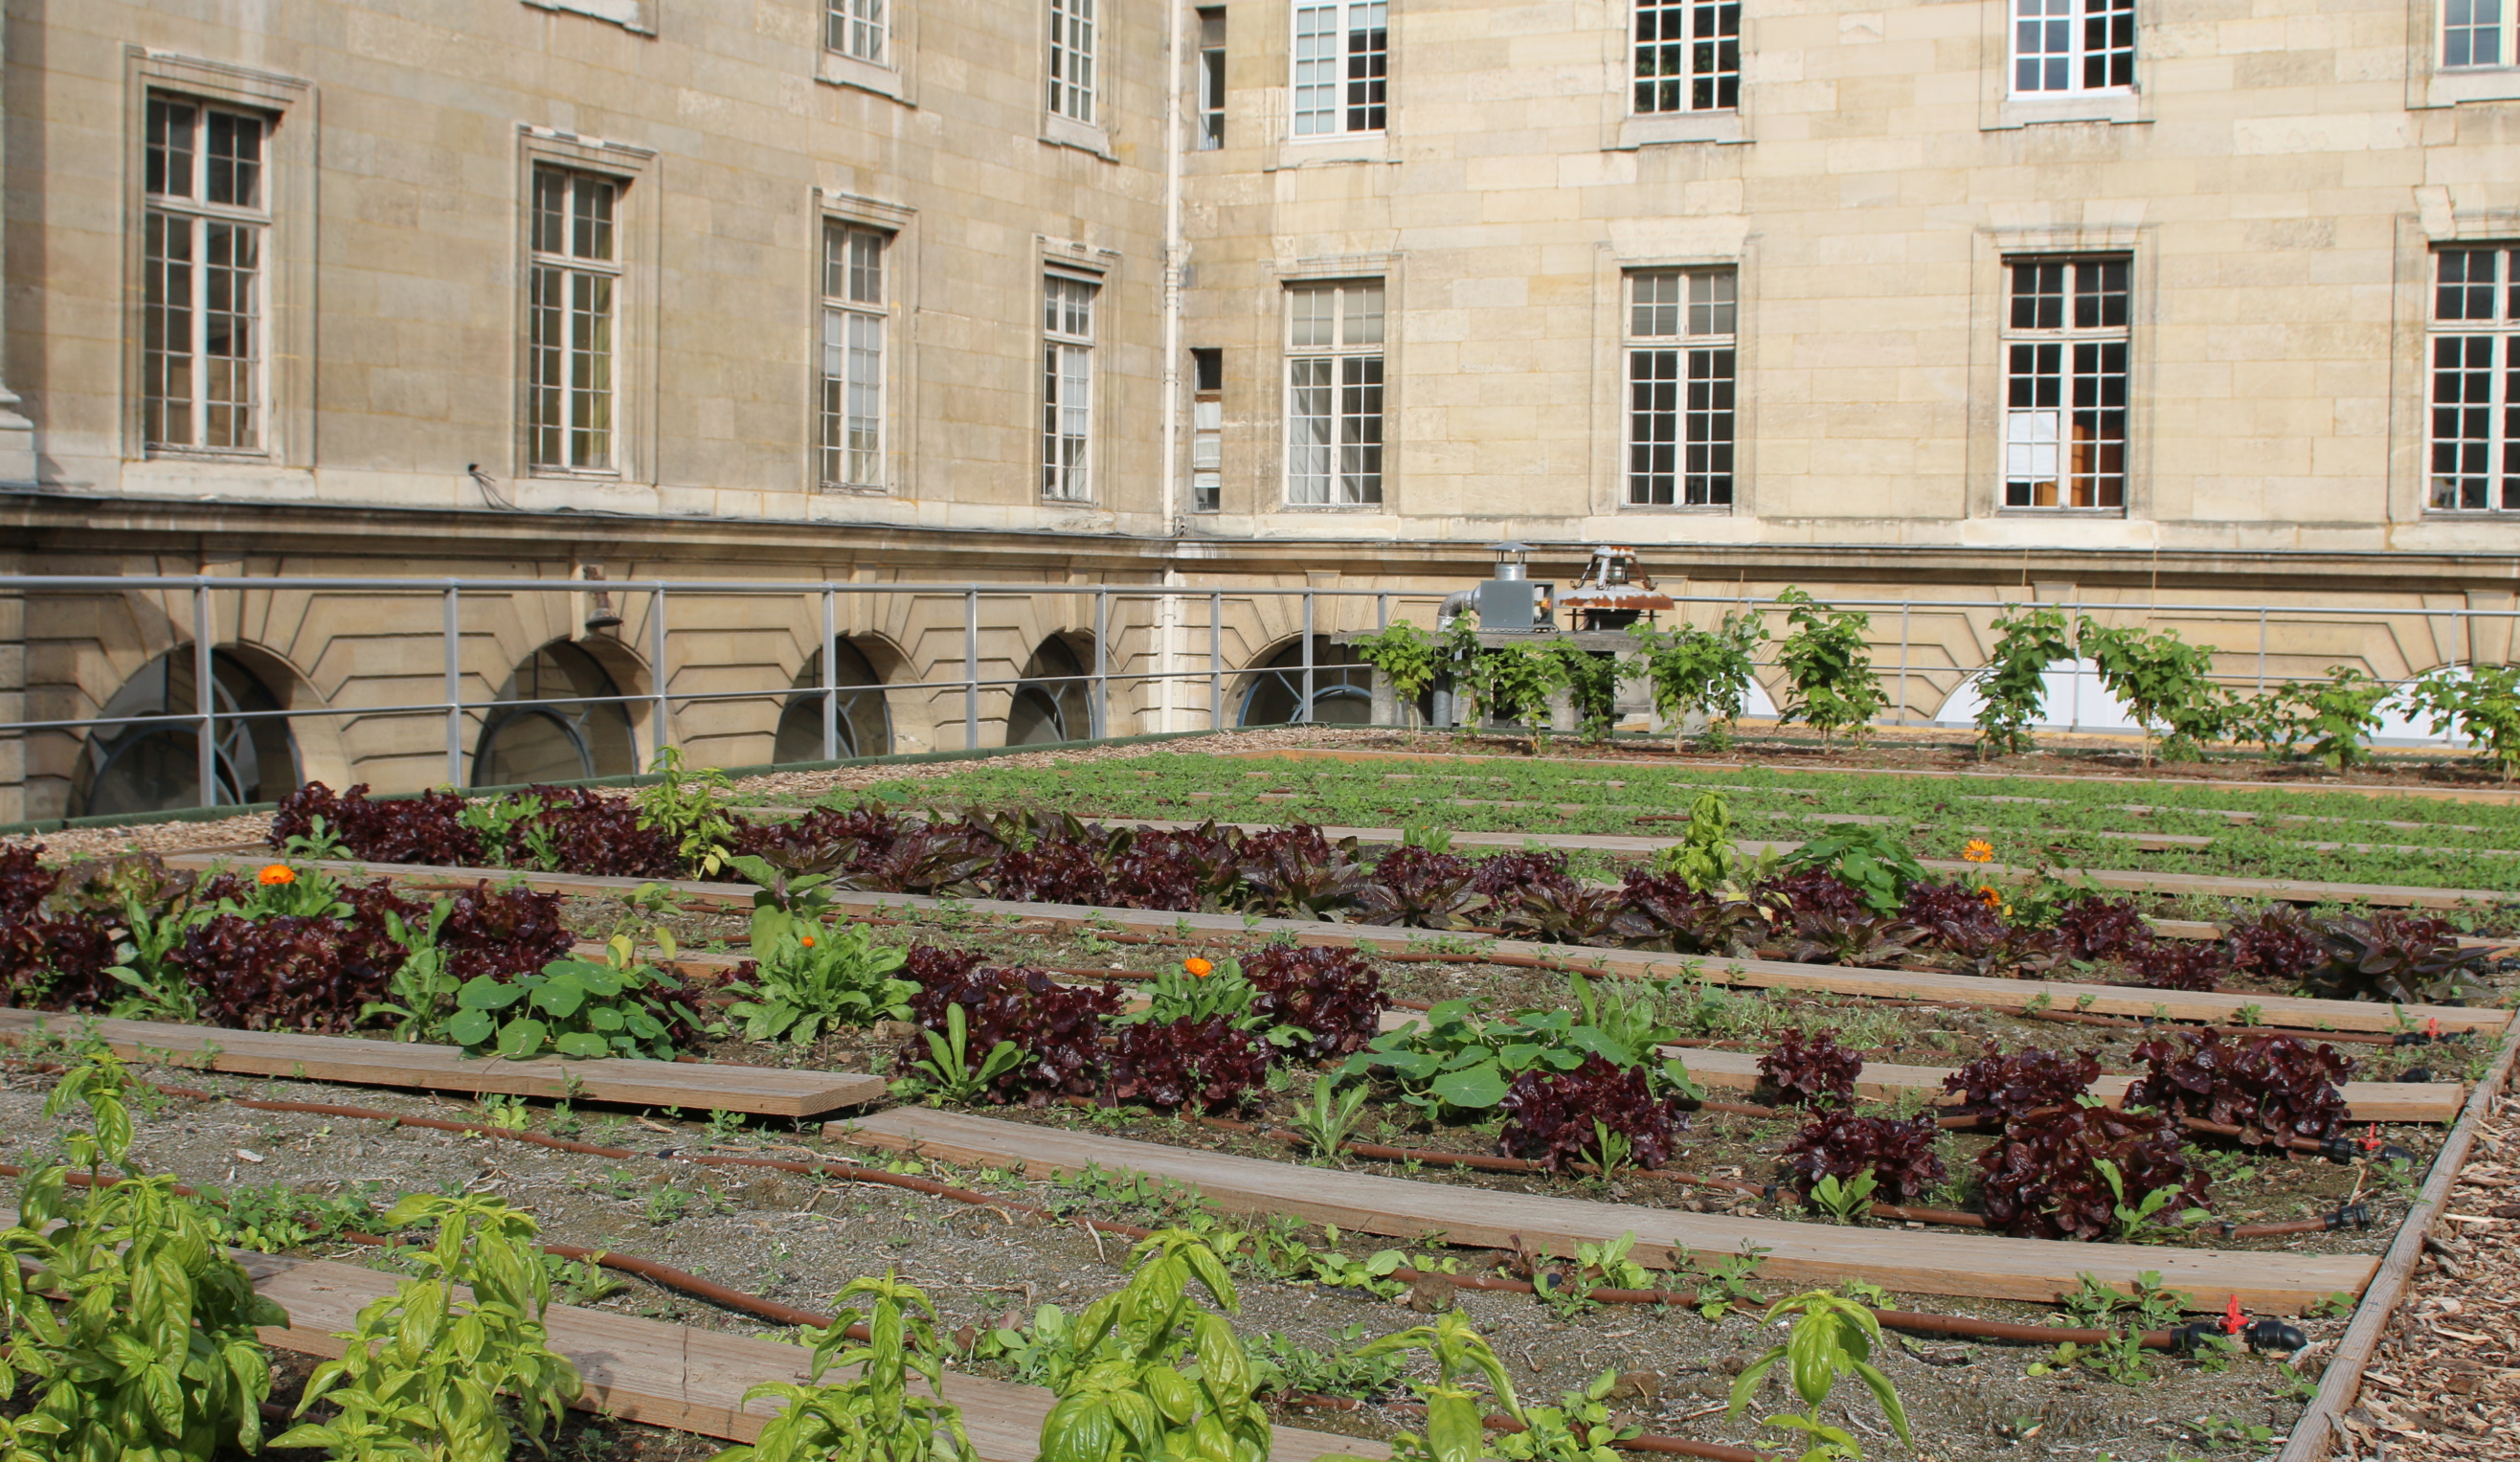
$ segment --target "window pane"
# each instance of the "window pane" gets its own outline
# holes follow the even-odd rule
[[[260,228],[209,220],[203,224],[204,247],[202,333],[203,443],[212,447],[240,448],[253,446],[256,373],[255,307],[258,290]]]
[[[1345,130],[1354,133],[1385,130],[1388,51],[1387,47],[1386,5],[1379,0],[1369,3],[1350,3],[1347,7]]]
[[[1292,81],[1294,131],[1297,136],[1328,134],[1336,129],[1339,60],[1338,4],[1299,5],[1294,14]]]
[[[195,220],[151,211],[144,223],[144,437],[151,444],[187,445],[193,444],[194,255]]]
[[[1384,336],[1383,289],[1379,283],[1346,287],[1339,291],[1343,316],[1341,344],[1349,345],[1380,344]]]
[[[2434,319],[2441,321],[2494,321],[2497,273],[2501,251],[2485,247],[2481,249],[2444,249],[2437,252],[2437,283]]]
[[[1731,335],[1735,330],[1735,275],[1730,271],[1706,271],[1688,275],[1690,294],[1688,332],[1692,335]]]
[[[854,302],[873,305],[883,303],[882,273],[883,239],[880,235],[867,230],[849,231],[847,242],[849,262],[847,297]]]
[[[1642,337],[1665,337],[1680,333],[1681,310],[1680,300],[1684,277],[1676,273],[1638,274],[1632,277],[1631,334]]]
[[[1642,350],[1629,352],[1629,503],[1641,506],[1668,506],[1674,504],[1678,462],[1680,352],[1669,350]]]
[[[610,261],[613,257],[612,218],[615,188],[611,181],[581,175],[573,179],[570,245],[568,251],[576,257],[595,261]]]
[[[559,169],[537,168],[534,175],[534,193],[531,227],[531,248],[537,252],[560,253],[566,251],[566,226],[568,174]]]
[[[565,383],[563,349],[567,271],[539,265],[530,271],[528,312],[528,460],[536,466],[561,466],[566,465],[561,449],[562,418],[562,398]]]
[[[1332,361],[1322,357],[1289,360],[1288,431],[1288,500],[1300,504],[1328,504],[1330,500],[1332,418]]]
[[[213,111],[206,115],[207,150],[206,192],[207,201],[244,207],[260,207],[262,123],[259,118]]]
[[[146,190],[152,194],[182,198],[193,197],[195,130],[199,110],[192,105],[154,97],[148,102],[147,130]]]
[[[1734,410],[1734,352],[1730,349],[1705,349],[1688,351],[1688,379],[1685,498],[1690,506],[1730,505],[1732,495],[1732,460]]]
[[[1382,404],[1382,359],[1378,356],[1351,356],[1342,360],[1340,398],[1340,503],[1360,505],[1378,504],[1381,498]]]
[[[1333,326],[1336,292],[1332,287],[1307,287],[1289,289],[1289,346],[1300,349],[1326,347],[1333,344]]]

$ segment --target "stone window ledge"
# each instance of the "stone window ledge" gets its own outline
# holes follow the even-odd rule
[[[2473,67],[2436,70],[2429,77],[2426,88],[2426,104],[2435,108],[2472,102],[2520,100],[2520,67]]]
[[[1108,131],[1103,127],[1058,114],[1045,112],[1038,140],[1049,145],[1071,148],[1092,154],[1105,160],[1116,160]]]
[[[1985,130],[2003,130],[2049,123],[2096,122],[2124,125],[2148,121],[2139,112],[2140,98],[2132,91],[2048,98],[2007,98],[2000,104],[1995,124]]]
[[[1633,151],[1644,146],[1694,143],[1698,144],[1738,145],[1749,142],[1741,115],[1737,111],[1708,111],[1629,116],[1622,120],[1612,151]]]
[[[837,52],[826,51],[821,56],[817,76],[820,81],[837,86],[860,89],[910,105],[905,78],[899,69]]]
[[[553,12],[573,13],[612,22],[636,33],[653,36],[655,32],[652,16],[650,12],[652,0],[521,0],[527,6]]]

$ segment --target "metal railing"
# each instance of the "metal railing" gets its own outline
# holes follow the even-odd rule
[[[1159,692],[1160,702],[1133,709],[1168,732],[1177,714],[1198,709],[1173,704],[1171,687],[1205,681],[1207,725],[1225,727],[1228,679],[1277,677],[1291,692],[1296,722],[1307,720],[1318,698],[1316,648],[1326,601],[1371,600],[1376,631],[1417,607],[1430,611],[1448,591],[1253,586],[1081,585],[326,577],[186,576],[0,576],[0,595],[179,595],[188,597],[195,705],[148,714],[0,722],[0,735],[67,734],[162,725],[195,729],[198,787],[206,807],[217,795],[218,730],[223,723],[334,718],[442,717],[447,783],[465,786],[468,718],[536,707],[615,705],[646,710],[652,750],[676,744],[673,709],[720,702],[819,700],[822,761],[839,760],[841,698],[853,694],[960,693],[965,746],[980,747],[983,691],[1080,687],[1086,691],[1091,737],[1109,734],[1113,684]],[[294,705],[277,710],[221,709],[217,703],[215,595],[227,593],[385,595],[437,599],[443,696],[435,701]],[[556,593],[647,600],[644,633],[649,689],[638,693],[469,700],[463,695],[465,597]],[[737,690],[674,690],[673,598],[803,598],[816,605],[820,633],[817,683]],[[2267,687],[2272,626],[2293,621],[2351,619],[2421,626],[2441,648],[2435,626],[2449,624],[2448,651],[2434,663],[2474,663],[2480,623],[2520,619],[2520,608],[2064,600],[2039,604],[2113,623],[2256,625],[2255,664],[2249,672],[2213,674],[2218,683]],[[839,685],[832,645],[843,637],[838,610],[843,596],[957,598],[963,607],[959,676],[873,685]],[[1984,667],[1913,664],[1918,617],[1990,616],[2036,599],[1998,592],[1983,598],[1831,598],[1829,606],[1874,613],[1870,642],[1890,693],[1889,724],[1915,725],[1915,684],[1956,676],[1963,687]],[[1044,624],[1092,635],[1093,665],[1074,675],[981,676],[983,600],[1092,599],[1090,618],[1051,615]],[[1299,614],[1265,631],[1252,663],[1230,665],[1224,650],[1228,601],[1299,599]],[[1761,613],[1775,629],[1785,608],[1738,594],[1674,596],[1684,618],[1692,606]],[[1202,626],[1183,618],[1193,604],[1204,609],[1205,654],[1185,653],[1180,642]],[[1130,642],[1154,669],[1115,669],[1114,644]],[[1300,652],[1291,666],[1265,664],[1291,634]],[[1361,614],[1333,618],[1334,634],[1362,633]],[[1880,620],[1896,610],[1895,664],[1882,664],[1894,643]],[[1036,645],[1015,645],[1018,666]]]

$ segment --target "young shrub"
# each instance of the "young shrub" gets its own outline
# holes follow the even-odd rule
[[[773,1381],[751,1387],[742,1399],[769,1398],[785,1402],[752,1444],[718,1452],[715,1462],[824,1462],[844,1457],[857,1462],[977,1462],[958,1407],[944,1398],[946,1346],[936,1334],[937,1311],[922,1290],[889,1276],[854,1279],[834,1298],[844,1305],[827,1327],[804,1327],[800,1338],[812,1349],[808,1386]],[[828,1383],[822,1378],[835,1367],[851,1372],[847,1380]],[[868,1311],[844,1303],[863,1295],[873,1302]],[[863,1344],[851,1341],[849,1332],[863,1325],[868,1336]],[[925,1396],[911,1392],[913,1375],[925,1386]]]
[[[2133,900],[2085,895],[2062,908],[2053,926],[2064,943],[2064,953],[2070,958],[2087,962],[2137,957],[2153,946],[2154,936]]]
[[[1856,1115],[1843,1109],[1822,1113],[1807,1123],[1784,1149],[1784,1163],[1800,1192],[1807,1196],[1823,1176],[1850,1183],[1868,1171],[1875,1179],[1874,1192],[1881,1201],[1904,1205],[1929,1192],[1946,1178],[1946,1169],[1935,1148],[1940,1130],[1930,1113],[1906,1120]]]
[[[245,1269],[220,1247],[217,1225],[194,1201],[178,1195],[174,1176],[144,1174],[128,1158],[133,1129],[122,1095],[132,1085],[119,1060],[94,1056],[65,1076],[44,1102],[45,1115],[58,1117],[83,1102],[94,1130],[69,1130],[61,1145],[92,1182],[73,1199],[64,1165],[29,1171],[19,1191],[17,1224],[0,1231],[0,1385],[15,1375],[30,1382],[30,1410],[16,1423],[46,1458],[142,1462],[207,1462],[227,1449],[260,1450],[260,1405],[270,1395],[270,1373],[255,1328],[290,1324],[280,1306],[256,1294]],[[56,1307],[52,1295],[68,1295],[74,1303]]]
[[[2005,1055],[1990,1041],[1985,1054],[1945,1077],[1945,1093],[1960,1095],[1965,1111],[1998,1117],[2007,1124],[2027,1118],[2033,1111],[2073,1105],[2101,1074],[2098,1059],[2084,1053],[2068,1055],[2033,1047]]]
[[[1621,665],[1612,654],[1581,649],[1572,639],[1558,638],[1548,642],[1552,676],[1557,686],[1567,690],[1582,739],[1588,742],[1607,741],[1616,714],[1616,696]]]
[[[2483,746],[2501,769],[2503,781],[2509,782],[2520,770],[2520,665],[2473,665],[2465,667],[2446,666],[2425,675],[2414,684],[2409,698],[2415,711],[2430,716],[2432,734],[2443,735],[2453,731],[2468,744]]]
[[[2164,940],[2142,951],[2133,961],[2138,978],[2148,988],[2200,993],[2217,991],[2230,970],[2224,946],[2210,941]]]
[[[296,1415],[329,1400],[339,1412],[326,1423],[301,1423],[272,1440],[276,1447],[327,1447],[342,1462],[377,1462],[413,1457],[499,1461],[510,1454],[512,1426],[538,1443],[557,1432],[568,1401],[577,1397],[583,1384],[572,1363],[550,1349],[545,1317],[552,1297],[533,1218],[493,1197],[427,1195],[407,1197],[383,1217],[394,1230],[435,1224],[437,1239],[428,1247],[404,1251],[422,1272],[360,1309],[350,1331],[337,1333],[346,1345],[344,1356],[317,1367],[307,1383]]]
[[[787,1040],[799,1047],[809,1046],[826,1031],[870,1025],[880,1019],[906,1019],[917,986],[896,976],[906,959],[905,950],[877,943],[872,929],[863,924],[834,927],[770,906],[755,908],[749,941],[755,966],[748,979],[729,984],[728,992],[742,997],[727,1008],[729,1016],[742,1024],[745,1039],[756,1041]]]
[[[1238,1028],[1230,1018],[1219,1015],[1154,1024],[1132,1024],[1121,1029],[1111,1056],[1111,1093],[1116,1100],[1166,1108],[1187,1107],[1202,1111],[1239,1107],[1267,1083],[1270,1047],[1260,1036]]]
[[[1479,866],[1467,858],[1405,844],[1388,851],[1375,864],[1372,877],[1359,893],[1362,923],[1438,929],[1455,929],[1468,926],[1483,898],[1472,887]]]
[[[2013,1236],[2096,1241],[2123,1227],[2118,1210],[2142,1205],[2155,1192],[2168,1191],[2167,1205],[2175,1209],[2201,1207],[2206,1199],[2207,1174],[2187,1159],[2176,1122],[2157,1113],[2076,1106],[2009,1126],[2002,1140],[1979,1156],[1984,1206],[1991,1223]]]
[[[1836,731],[1849,731],[1860,736],[1888,701],[1871,667],[1865,634],[1869,616],[1862,611],[1835,611],[1797,589],[1786,589],[1776,601],[1787,608],[1787,621],[1794,631],[1778,644],[1778,661],[1787,677],[1788,695],[1779,717],[1779,726],[1800,720],[1822,731],[1824,743]]]
[[[1306,1034],[1287,1048],[1294,1058],[1316,1063],[1359,1051],[1380,1032],[1379,1020],[1391,1004],[1372,964],[1351,950],[1271,944],[1241,961],[1241,968],[1257,995],[1252,1007],[1274,1030],[1294,1029]]]
[[[2026,753],[2036,748],[2029,729],[2044,715],[2045,673],[2048,665],[2076,658],[2067,635],[2064,611],[2047,607],[2007,605],[2007,612],[1991,622],[1999,637],[1987,665],[1976,680],[1983,702],[1975,718],[1980,758]]]
[[[1708,718],[1710,740],[1730,737],[1732,727],[1742,712],[1755,673],[1753,654],[1766,637],[1764,621],[1757,613],[1737,612],[1726,616],[1720,629],[1708,630],[1682,624],[1665,633],[1641,622],[1630,626],[1630,634],[1641,645],[1634,662],[1649,680],[1656,709],[1673,728],[1675,753],[1685,750],[1687,718],[1698,713]]]
[[[1089,1306],[1065,1334],[1066,1346],[1045,1366],[1056,1400],[1041,1428],[1039,1462],[1161,1462],[1184,1457],[1209,1462],[1265,1462],[1275,1438],[1267,1413],[1253,1398],[1256,1376],[1227,1315],[1238,1312],[1238,1300],[1222,1261],[1206,1243],[1183,1229],[1167,1229],[1138,1243],[1138,1265],[1123,1289]],[[1197,1305],[1192,1297],[1193,1284],[1215,1305],[1214,1311]]]
[[[2086,616],[2079,623],[2079,640],[2083,652],[2094,661],[2103,687],[2126,705],[2145,733],[2143,764],[2150,766],[2156,753],[2165,761],[2198,760],[2204,743],[2223,735],[2230,706],[2210,678],[2214,648],[2185,642],[2174,629],[2147,635],[2134,627],[2108,628]]]
[[[1350,645],[1358,658],[1381,673],[1391,684],[1396,701],[1404,707],[1411,706],[1431,687],[1446,663],[1437,639],[1408,621],[1395,621],[1374,635],[1356,638]]]
[[[2390,697],[2395,687],[2354,667],[2330,666],[2327,681],[2284,684],[2268,696],[2262,735],[2272,749],[2289,757],[2297,743],[2309,741],[2312,755],[2339,770],[2367,764],[2370,756],[2365,742],[2382,724],[2381,704]]]
[[[1586,1161],[1605,1171],[1629,1164],[1651,1170],[1669,1161],[1673,1134],[1682,1123],[1671,1101],[1655,1094],[1649,1075],[1641,1067],[1620,1068],[1598,1055],[1587,1055],[1579,1068],[1563,1073],[1533,1068],[1517,1075],[1500,1105],[1509,1115],[1499,1144],[1505,1154],[1534,1161],[1554,1174],[1572,1160]]]
[[[914,947],[904,971],[922,987],[911,999],[912,1019],[924,1032],[949,1035],[952,1009],[963,1009],[970,1051],[987,1054],[1003,1041],[1023,1052],[1021,1061],[990,1078],[984,1099],[1001,1104],[1016,1102],[1042,1107],[1058,1096],[1095,1096],[1103,1082],[1105,1059],[1101,1041],[1103,1022],[1119,1014],[1124,1001],[1119,986],[1107,983],[1099,989],[1058,985],[1039,970],[984,968],[979,955],[941,951],[922,958],[922,947]],[[906,1043],[897,1063],[901,1076],[912,1076],[919,1061],[933,1054],[922,1035]]]
[[[2281,1146],[2288,1137],[2325,1139],[2344,1127],[2349,1109],[2337,1085],[2351,1076],[2357,1064],[2326,1043],[2313,1047],[2292,1037],[2272,1033],[2229,1040],[2216,1032],[2189,1032],[2179,1041],[2157,1038],[2138,1044],[2134,1053],[2147,1068],[2129,1087],[2126,1102],[2244,1130],[2234,1140],[2245,1146]]]
[[[1773,1050],[1762,1056],[1757,1064],[1763,1079],[1777,1090],[1780,1101],[1788,1105],[1829,1106],[1846,1104],[1854,1097],[1856,1080],[1864,1064],[1861,1056],[1841,1048],[1832,1035],[1824,1031],[1808,1036],[1799,1030],[1787,1030]]]
[[[1473,715],[1524,728],[1532,753],[1537,754],[1550,731],[1550,693],[1558,687],[1559,668],[1549,652],[1536,643],[1517,642],[1479,650],[1461,682]]]

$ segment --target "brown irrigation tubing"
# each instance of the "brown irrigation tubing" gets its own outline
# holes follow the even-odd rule
[[[1713,1462],[1778,1462],[1771,1455],[1736,1446],[1664,1437],[1643,1436],[1610,1443],[1623,1449],[1709,1459]],[[1288,1403],[1314,1409],[1357,1411],[1371,1407],[1423,1416],[1426,1408],[1418,1403],[1392,1401],[1376,1402],[1297,1393],[1282,1397]],[[1522,1432],[1526,1426],[1505,1415],[1483,1415],[1482,1424],[1491,1431]]]
[[[652,1152],[604,1146],[492,1126],[337,1104],[279,1101],[223,1095],[199,1089],[144,1083],[163,1094],[204,1101],[223,1101],[256,1110],[370,1120],[500,1138],[569,1152],[624,1160],[646,1157],[721,1167],[748,1167],[901,1188],[995,1211],[1011,1219],[1016,1213],[1134,1239],[1149,1237],[1151,1230],[1119,1222],[1079,1218],[1063,1220],[1047,1209],[912,1175],[895,1174],[854,1163],[803,1163],[789,1160],[697,1154],[670,1147]],[[2103,1344],[2119,1332],[2024,1325],[1877,1308],[1874,1312],[1884,1323],[1937,1333],[2045,1343]],[[1433,1276],[1461,1288],[1529,1294],[1537,1292],[1531,1282],[1481,1276],[1428,1273],[1402,1266],[1391,1277],[1409,1283]],[[1702,1300],[1693,1292],[1597,1288],[1587,1297],[1605,1303],[1650,1304],[1695,1307]],[[2141,1344],[2156,1349],[2175,1349],[2171,1331],[2142,1331]],[[63,1068],[51,1063],[24,1063],[37,1072],[59,1073]],[[766,1305],[777,1304],[735,1291],[724,1292]],[[1458,1159],[1471,1154],[1428,1154],[1429,1158]],[[1715,1185],[1731,1185],[1734,1180],[1717,1179]],[[2284,1226],[2282,1232],[2308,1231]]]
[[[2396,1033],[2332,1031],[2270,1025],[2194,1025],[2093,1014],[2090,1012],[2025,1009],[2014,1013],[2037,1019],[2118,1029],[2202,1031],[2230,1036],[2284,1035],[2314,1041],[2393,1046],[2401,1043]],[[2463,1032],[2442,1034],[2434,1039],[2446,1041],[2464,1036]]]

